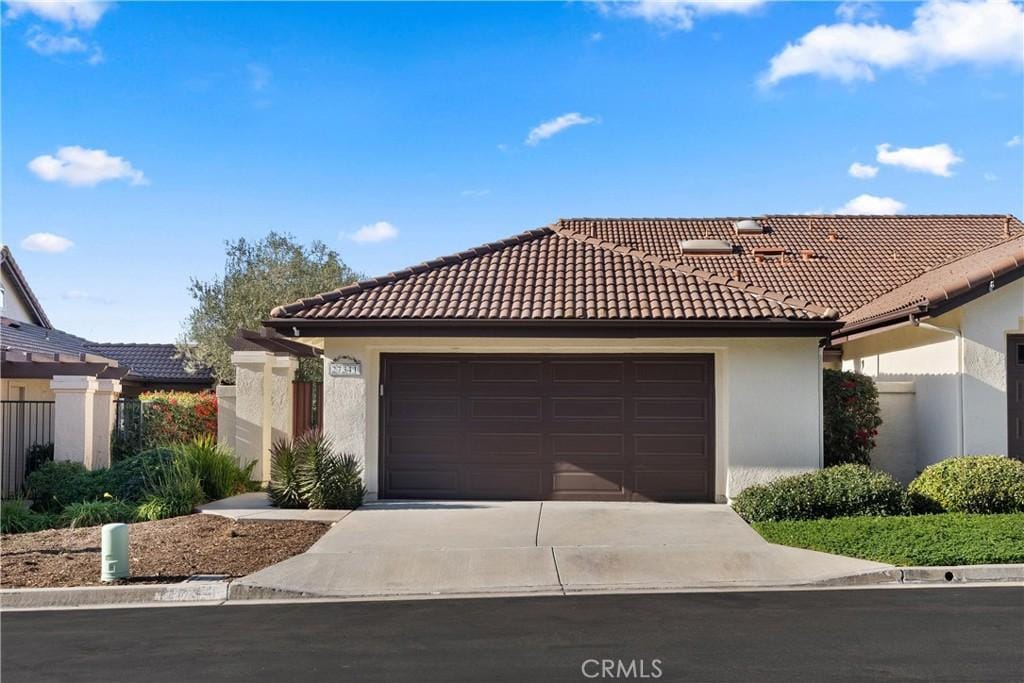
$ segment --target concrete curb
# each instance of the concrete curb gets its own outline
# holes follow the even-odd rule
[[[0,606],[3,610],[14,609],[64,608],[94,606],[143,606],[161,604],[217,603],[228,600],[228,581],[181,582],[183,583],[59,588],[0,589]]]
[[[328,595],[220,580],[216,581],[188,581],[184,583],[57,588],[0,589],[0,609],[49,609],[110,606],[137,607],[168,605],[242,603],[248,602],[343,601],[403,600],[457,598],[495,596],[494,592],[459,592],[422,594]],[[500,595],[530,597],[639,592],[777,590],[882,586],[958,585],[1004,583],[1024,583],[1024,564],[917,567],[891,568],[801,583],[682,585],[649,586],[625,585],[563,587],[560,591],[523,589],[499,592]]]

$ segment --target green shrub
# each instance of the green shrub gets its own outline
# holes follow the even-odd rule
[[[872,470],[864,465],[847,464],[780,479],[769,483],[745,488],[734,500],[733,509],[748,522],[812,519],[868,515],[882,516],[903,514],[906,510],[906,497],[901,485],[886,473]]]
[[[282,508],[304,508],[308,505],[303,500],[300,483],[302,466],[304,459],[304,455],[299,453],[291,440],[283,439],[274,443],[271,450],[270,479],[267,489],[271,501],[274,506]]]
[[[22,533],[38,531],[53,527],[56,523],[52,516],[48,514],[35,512],[30,509],[26,500],[20,499],[10,499],[0,503],[0,533]]]
[[[362,481],[362,468],[358,460],[352,456],[336,454],[329,438],[316,431],[310,431],[291,443],[284,441],[275,444],[271,462],[271,481],[267,489],[273,503],[282,507],[308,507],[316,509],[353,509],[361,505],[366,494]]]
[[[250,488],[251,474],[255,462],[250,463],[247,467],[240,467],[237,459],[211,436],[207,435],[198,437],[187,443],[176,445],[173,450],[175,459],[181,459],[185,464],[198,478],[201,483],[205,499],[216,500],[244,492]]]
[[[157,520],[189,514],[205,499],[200,479],[184,459],[175,458],[165,467],[160,469],[147,480],[146,495],[138,510],[138,518],[142,520]]]
[[[58,517],[59,525],[73,528],[95,526],[118,522],[131,522],[136,520],[136,507],[119,500],[109,499],[103,500],[74,503],[65,507]]]
[[[1024,462],[997,455],[980,455],[951,458],[929,466],[910,484],[908,491],[913,509],[920,513],[951,512],[980,513],[999,513],[1024,512]]]
[[[58,512],[68,504],[99,499],[102,495],[104,471],[89,472],[81,463],[62,461],[43,463],[39,469],[29,475],[27,479],[27,497],[33,501],[33,509],[43,512]]]
[[[875,445],[878,427],[882,424],[877,389],[872,379],[857,373],[826,369],[823,372],[823,400],[824,462],[826,467],[847,463],[870,464],[870,454]]]
[[[167,466],[173,458],[173,451],[168,448],[157,448],[145,451],[118,461],[101,475],[102,486],[104,493],[108,493],[116,499],[129,502],[139,502],[145,496],[147,481],[153,477],[157,471]]]

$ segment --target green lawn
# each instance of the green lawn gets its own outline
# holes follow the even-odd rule
[[[767,540],[774,543],[905,566],[957,565],[1024,562],[1024,513],[1011,514],[945,514],[895,517],[854,517],[801,521],[758,522],[752,526]]]

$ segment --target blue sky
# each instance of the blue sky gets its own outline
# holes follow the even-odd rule
[[[99,341],[172,341],[192,303],[186,291],[190,276],[211,277],[223,266],[223,241],[277,230],[328,243],[356,270],[378,274],[549,223],[563,216],[737,216],[787,212],[1023,213],[1024,15],[1018,3],[755,3],[744,5],[544,3],[513,4],[147,3],[52,5],[4,3],[2,59],[3,234],[56,326]]]

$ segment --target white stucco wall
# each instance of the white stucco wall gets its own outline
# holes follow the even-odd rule
[[[0,383],[0,400],[52,401],[54,400],[54,393],[50,387],[50,379],[2,379]],[[24,392],[19,392],[18,388],[23,388]]]
[[[716,410],[716,496],[721,500],[734,496],[748,484],[816,468],[821,463],[819,378],[821,369],[816,338],[602,339],[402,338],[327,338],[324,346],[327,359],[347,354],[363,363],[363,377],[332,378],[324,369],[324,429],[342,452],[353,454],[364,461],[366,483],[372,497],[376,495],[378,478],[380,354],[385,353],[674,353],[712,353],[715,357]]]
[[[843,346],[843,368],[864,373],[879,382],[913,382],[913,409],[908,411],[903,402],[883,401],[883,425],[879,431],[878,447],[873,455],[876,462],[894,463],[900,460],[913,462],[915,472],[932,463],[958,454],[960,450],[960,420],[958,394],[960,390],[959,347],[955,336],[922,327],[905,326],[846,342]],[[968,454],[1005,453],[1007,446],[1006,391],[1006,335],[1024,332],[1024,280],[1019,280],[927,322],[938,326],[961,330],[963,337],[964,452]],[[907,443],[905,436],[889,438],[889,431],[907,431],[901,423],[908,419],[908,414],[913,416],[913,445]],[[894,469],[902,471],[907,465],[901,464]]]
[[[22,297],[19,289],[6,273],[0,270],[0,279],[4,292],[2,310],[2,315],[15,320],[32,323],[37,323],[30,311],[26,301]]]

